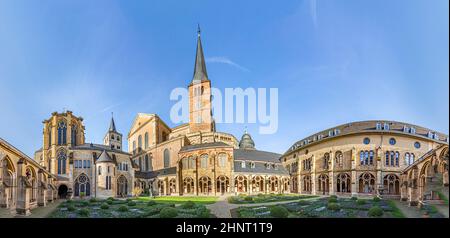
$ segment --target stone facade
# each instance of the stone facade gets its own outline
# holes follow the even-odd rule
[[[317,133],[294,144],[281,158],[285,167],[289,170],[293,182],[291,188],[294,192],[310,194],[327,194],[356,195],[360,196],[371,195],[400,198],[401,184],[401,175],[405,169],[430,151],[442,146],[448,147],[447,136],[422,127],[404,123],[388,121],[365,121],[346,124]]]
[[[53,202],[56,198],[57,194],[56,185],[56,177],[50,173],[38,163],[4,140],[0,138],[0,207],[8,209],[13,213],[20,215],[29,215],[31,209],[40,206],[46,206],[48,202]]]

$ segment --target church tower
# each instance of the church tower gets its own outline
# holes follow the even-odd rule
[[[104,145],[109,146],[111,149],[116,150],[122,150],[122,134],[118,132],[117,132],[113,116],[112,115],[109,129],[104,138]]]
[[[200,31],[200,26],[198,29],[198,34],[196,54],[193,79],[188,88],[189,90],[189,120],[190,132],[210,132],[215,131],[215,123],[212,117],[211,92],[211,83],[208,78],[204,56],[201,42]]]

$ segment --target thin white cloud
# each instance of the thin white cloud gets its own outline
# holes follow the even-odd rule
[[[314,26],[315,27],[317,27],[317,0],[311,0],[309,1],[310,5],[310,12]]]
[[[234,62],[228,58],[226,57],[221,56],[218,56],[214,57],[210,57],[206,59],[206,62],[211,63],[221,63],[230,65],[235,67],[241,70],[246,72],[250,72],[250,70]]]
[[[99,111],[101,112],[102,112],[102,113],[110,110],[114,108],[123,104],[124,103],[119,103],[111,105],[110,105],[106,107]]]

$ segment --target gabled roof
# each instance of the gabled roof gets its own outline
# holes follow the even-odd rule
[[[96,161],[96,163],[115,163],[115,161],[110,157],[106,151],[107,150],[103,150],[103,151]]]

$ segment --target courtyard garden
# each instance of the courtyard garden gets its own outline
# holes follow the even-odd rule
[[[318,197],[319,196],[309,195],[285,194],[263,194],[251,195],[241,194],[237,196],[232,196],[228,198],[228,202],[234,204],[242,204],[263,203],[276,202],[287,201],[303,199],[312,198]]]
[[[404,216],[400,210],[396,207],[394,203],[388,200],[382,200],[378,198],[369,199],[351,198],[338,198],[333,196],[314,199],[302,200],[294,202],[268,206],[262,206],[242,207],[232,210],[232,217],[249,218],[403,218]]]
[[[101,200],[93,198],[89,200],[68,200],[60,204],[49,216],[49,218],[208,218],[213,217],[210,212],[203,203],[207,203],[211,201],[206,199],[204,201],[198,201],[183,200],[176,200],[162,199],[161,202],[158,198],[152,199],[135,198],[133,199],[118,199],[110,198]]]
[[[216,202],[218,198],[217,197],[209,196],[170,196],[152,197],[142,196],[137,198],[138,201],[154,201],[158,203],[184,203],[190,201],[196,204],[206,205],[208,204],[212,204]]]

